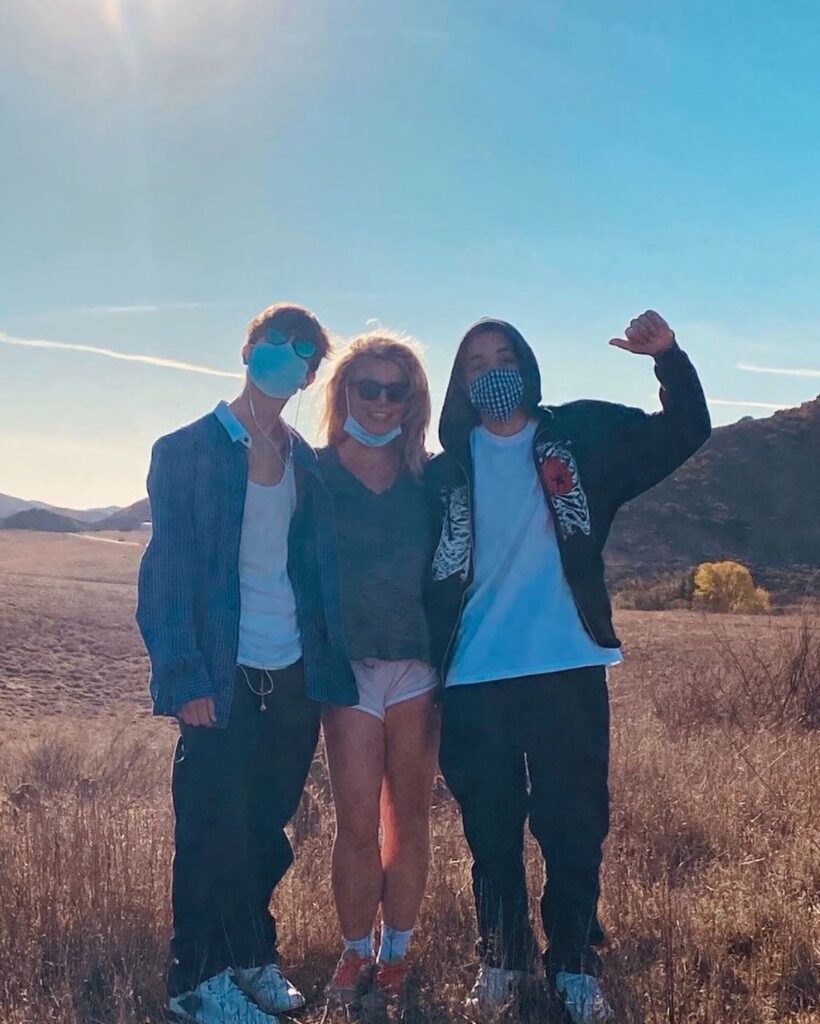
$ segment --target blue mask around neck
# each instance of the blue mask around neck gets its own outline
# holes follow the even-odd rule
[[[343,425],[344,431],[353,439],[368,447],[381,447],[387,445],[401,435],[402,431],[401,424],[383,435],[370,433],[349,413]]]
[[[308,366],[304,359],[296,353],[291,343],[275,345],[258,341],[253,347],[248,362],[248,375],[253,384],[265,395],[273,399],[287,400],[307,384]]]

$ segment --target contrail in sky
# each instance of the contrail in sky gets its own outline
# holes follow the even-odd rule
[[[19,347],[85,353],[118,360],[206,375],[240,380],[244,379],[244,374],[221,370],[197,364],[150,355],[129,353],[89,345],[38,339],[17,338],[0,331],[0,343]],[[772,403],[753,401],[726,400],[709,398],[708,402],[712,405],[778,410],[790,407],[790,403]],[[820,376],[820,371],[789,371],[796,374]],[[787,372],[785,371],[769,371],[761,370],[761,372]]]
[[[707,403],[711,405],[738,407],[758,408],[774,410],[779,410],[786,409],[791,407],[791,403],[769,403],[754,401],[724,400],[707,398]]]
[[[71,307],[32,314],[36,318],[53,318],[58,316],[75,315],[90,315],[101,316],[127,314],[142,314],[173,311],[189,311],[212,308],[221,308],[240,307],[244,304],[237,302],[170,302],[155,304],[105,305]]]
[[[172,369],[211,376],[243,380],[245,374],[220,370],[196,364],[150,355],[126,353],[110,349],[87,345],[48,340],[17,338],[0,331],[0,343],[21,347],[86,353],[128,362],[134,362],[168,369]]]
[[[743,363],[737,364],[737,368],[745,371],[768,374],[799,377],[800,378],[820,378],[820,370],[816,369],[800,368],[795,369],[783,368],[766,367]]]

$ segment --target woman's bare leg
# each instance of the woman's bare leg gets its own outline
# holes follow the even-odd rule
[[[336,816],[336,833],[332,857],[332,885],[343,937],[350,940],[363,938],[371,931],[384,887],[383,871],[379,848],[379,807],[385,760],[385,727],[379,718],[357,709],[333,707],[324,709],[323,724]]]
[[[429,822],[431,794],[437,759],[439,736],[439,710],[432,691],[387,708],[385,724],[384,779],[381,795],[381,813],[383,832],[381,858],[384,874],[384,888],[382,898],[382,921],[395,929],[408,930],[414,926],[424,893],[429,863]]]

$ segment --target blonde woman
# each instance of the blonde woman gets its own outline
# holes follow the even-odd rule
[[[334,1004],[354,1005],[369,990],[389,1000],[400,998],[406,973],[407,950],[425,888],[429,854],[429,808],[438,744],[437,678],[431,664],[421,588],[431,559],[432,539],[420,478],[427,457],[423,443],[430,416],[429,390],[424,370],[412,344],[382,331],[357,338],[337,364],[327,388],[324,416],[328,447],[319,452],[320,466],[333,500],[337,529],[344,635],[360,698],[354,707],[324,705],[323,724],[336,811],[337,826],[332,863],[332,883],[345,946],[327,993]],[[376,955],[373,924],[381,910],[381,939]]]

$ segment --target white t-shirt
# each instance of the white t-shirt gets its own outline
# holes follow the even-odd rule
[[[533,457],[534,420],[512,438],[495,435],[479,425],[470,435],[474,469],[475,538],[474,579],[466,595],[466,602],[446,686],[463,685],[594,666],[607,666],[621,662],[620,651],[597,646],[583,626],[562,567],[552,516],[537,475]]]
[[[295,597],[287,571],[289,526],[296,507],[296,491],[292,459],[289,459],[281,481],[276,486],[267,486],[248,481],[246,493],[239,552],[240,612],[238,663],[257,668],[280,669],[297,662],[302,655],[301,639],[297,619]]]

